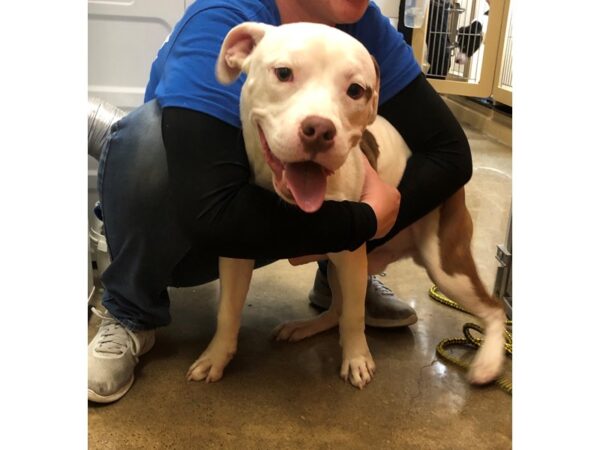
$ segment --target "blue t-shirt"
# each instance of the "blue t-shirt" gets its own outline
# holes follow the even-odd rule
[[[174,106],[187,108],[206,113],[237,127],[241,127],[239,104],[241,88],[245,78],[244,74],[234,83],[228,86],[221,85],[215,78],[215,66],[222,42],[230,29],[246,20],[281,26],[281,19],[274,0],[196,0],[187,10],[159,51],[156,59],[153,63],[145,95],[145,102],[156,98],[162,107]],[[356,24],[337,26],[359,40],[377,60],[381,70],[380,104],[388,100],[418,76],[420,68],[404,38],[391,24],[375,3],[370,2],[365,14]]]

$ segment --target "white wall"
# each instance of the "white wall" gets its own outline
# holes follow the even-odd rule
[[[112,0],[108,2],[104,0],[88,0],[88,88],[90,94],[101,98],[123,109],[130,110],[141,104],[151,65],[156,56],[158,50],[176,23],[184,13],[185,5],[184,0]]]
[[[88,95],[100,98],[126,111],[130,111],[143,103],[143,97],[149,74],[151,65],[156,56],[158,50],[177,21],[183,15],[187,0],[94,0],[88,0]],[[88,210],[91,218],[91,210],[98,198],[96,186],[97,182],[97,162],[88,156]]]
[[[397,27],[398,21],[398,15],[400,0],[373,0],[379,6],[382,11],[382,13],[389,17],[394,26]]]

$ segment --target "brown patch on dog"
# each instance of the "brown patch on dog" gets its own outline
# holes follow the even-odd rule
[[[372,88],[371,95],[368,96],[368,102],[370,102],[371,111],[369,117],[369,123],[375,121],[377,114],[379,97],[380,85],[380,68],[375,58],[371,55],[372,60],[374,67],[376,75],[375,86]]]
[[[372,60],[374,64],[377,80],[376,90],[378,91],[379,90],[380,74],[380,68],[378,63],[374,56],[371,55]]]
[[[475,290],[476,295],[486,304],[495,308],[502,308],[502,304],[498,298],[489,295],[478,274],[471,250],[471,241],[473,233],[473,223],[469,212],[466,207],[464,187],[447,199],[440,208],[439,236],[442,270],[449,275],[460,274],[466,275],[470,280]]]
[[[378,144],[373,134],[365,128],[360,141],[360,148],[367,158],[371,166],[377,171],[377,162],[380,152]]]

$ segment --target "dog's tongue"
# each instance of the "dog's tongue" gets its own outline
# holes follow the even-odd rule
[[[301,162],[297,163],[286,163],[284,172],[287,183],[295,201],[302,210],[306,212],[314,212],[320,208],[324,200],[326,188],[326,174],[321,166],[312,162]]]

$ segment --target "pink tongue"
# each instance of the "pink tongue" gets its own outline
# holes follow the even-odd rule
[[[286,164],[284,174],[289,188],[296,202],[301,209],[306,212],[314,212],[320,208],[324,200],[326,188],[326,176],[321,166],[312,162],[302,162],[300,163],[290,163]]]

